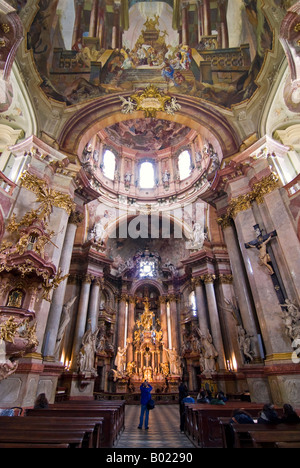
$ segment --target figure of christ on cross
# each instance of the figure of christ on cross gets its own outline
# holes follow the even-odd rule
[[[277,232],[273,230],[270,234],[263,235],[261,230],[258,224],[253,227],[257,235],[257,239],[245,244],[246,249],[253,248],[257,248],[259,251],[259,265],[267,268],[270,275],[274,275],[275,272],[270,264],[272,259],[267,251],[267,245],[271,240],[272,238],[277,237]]]

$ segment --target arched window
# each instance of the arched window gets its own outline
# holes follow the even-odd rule
[[[105,150],[103,157],[103,172],[106,177],[111,180],[114,180],[116,167],[116,158],[113,152],[109,150]]]
[[[188,150],[184,150],[179,156],[178,161],[180,180],[183,180],[187,178],[191,175],[191,156]]]
[[[154,188],[155,184],[155,173],[153,164],[150,162],[145,162],[141,164],[140,169],[140,188],[145,189],[150,189]]]
[[[197,305],[195,293],[194,291],[190,294],[189,299],[189,304],[191,308],[193,315],[193,316],[197,316]]]

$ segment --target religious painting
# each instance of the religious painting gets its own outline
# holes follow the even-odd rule
[[[273,46],[273,34],[261,0],[228,0],[227,11],[222,13],[219,3],[211,3],[209,30],[204,30],[205,22],[197,4],[188,5],[187,16],[183,23],[182,11],[178,1],[138,1],[115,3],[102,0],[86,0],[78,3],[73,0],[41,0],[39,4],[39,9],[28,34],[28,48],[32,51],[35,62],[42,79],[41,87],[49,99],[65,103],[70,106],[113,93],[131,92],[153,85],[162,90],[195,97],[226,108],[250,99],[258,87],[256,81],[267,55]],[[226,25],[227,36],[221,33]]]
[[[175,145],[184,139],[191,130],[189,128],[175,122],[173,122],[157,119],[145,118],[147,119],[129,120],[118,123],[105,129],[105,131],[110,140],[114,142],[119,146],[125,146],[138,151],[148,152],[149,151],[158,151]]]
[[[23,303],[24,297],[25,295],[23,291],[18,289],[13,289],[9,294],[8,300],[7,303],[7,307],[21,308]]]

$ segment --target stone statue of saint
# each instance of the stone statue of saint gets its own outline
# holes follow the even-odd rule
[[[54,355],[58,360],[60,358],[59,353],[63,339],[65,335],[66,329],[70,321],[70,311],[77,298],[77,296],[75,297],[70,299],[63,307],[61,320],[60,324],[56,341],[56,345]]]
[[[116,367],[118,372],[122,375],[124,374],[126,363],[126,351],[127,353],[128,343],[125,348],[118,347],[118,351],[114,363]]]
[[[170,349],[168,349],[164,348],[168,356],[170,369],[170,374],[173,375],[182,375],[182,365],[180,356],[177,353],[175,349],[176,348]]]
[[[217,359],[219,355],[213,343],[213,340],[211,335],[208,330],[207,330],[206,334],[203,334],[200,329],[199,332],[201,337],[202,351],[202,358],[203,368],[204,366],[203,374],[210,376],[212,372],[216,372],[217,368],[216,367],[216,359]]]
[[[95,361],[96,344],[96,340],[98,333],[98,329],[94,334],[90,328],[84,335],[82,341],[82,347],[79,353],[79,370],[81,374],[91,373],[92,375],[96,375],[96,371],[94,367]]]

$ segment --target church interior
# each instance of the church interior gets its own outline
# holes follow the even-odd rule
[[[140,386],[147,379],[157,406],[178,405],[178,387],[183,382],[195,399],[202,389],[226,395],[229,409],[250,403],[254,412],[268,404],[281,410],[287,404],[300,412],[300,3],[289,0],[0,0],[0,409],[33,410],[38,395],[45,394],[49,405],[107,403],[137,408],[140,403]],[[205,446],[188,415],[184,434],[198,447]],[[0,420],[0,444],[5,441]]]

